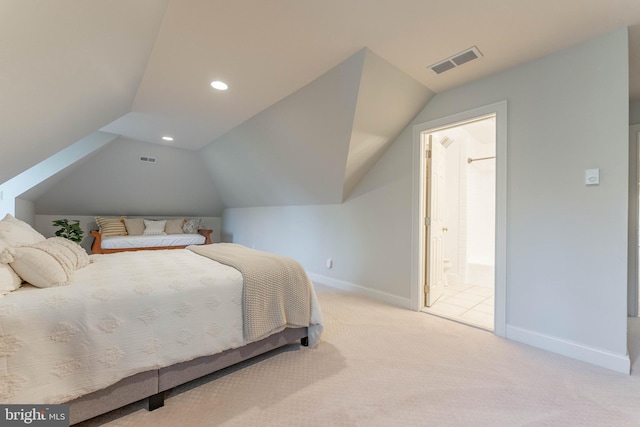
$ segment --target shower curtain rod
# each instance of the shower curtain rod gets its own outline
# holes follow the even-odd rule
[[[491,156],[493,157],[474,158],[476,159],[470,158],[468,158],[467,161],[469,164],[473,162],[473,161],[477,161],[491,159],[495,159],[495,156]]]

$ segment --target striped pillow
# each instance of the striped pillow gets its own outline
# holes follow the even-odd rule
[[[100,230],[101,236],[112,236],[127,235],[127,231],[124,223],[123,218],[117,218],[95,217],[96,222]]]

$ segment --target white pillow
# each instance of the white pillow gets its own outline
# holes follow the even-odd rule
[[[35,230],[27,223],[17,219],[10,214],[7,214],[0,222],[0,238],[8,247],[17,247],[34,244],[46,240],[46,238]]]
[[[33,245],[7,249],[0,253],[0,261],[9,263],[13,269],[24,281],[41,288],[64,285],[68,284],[73,273],[78,269],[87,265],[89,261],[88,255],[80,248],[84,255],[76,248],[77,244],[60,237],[54,237]]]
[[[70,278],[62,265],[57,259],[41,249],[28,246],[21,247],[12,249],[13,260],[10,265],[23,280],[37,287],[43,288],[63,285],[67,284]]]
[[[145,218],[144,222],[145,226],[145,231],[144,229],[143,235],[166,235],[164,230],[166,225],[167,220],[146,220]]]
[[[0,241],[0,252],[4,251],[4,250],[9,248],[9,246],[1,240]]]
[[[16,274],[12,267],[6,264],[0,263],[0,295],[2,295],[17,289],[21,286],[22,281],[20,277]]]
[[[0,295],[2,295],[17,289],[21,286],[22,280],[9,265],[4,263],[0,262]],[[9,248],[1,239],[0,241],[0,253]]]
[[[77,243],[67,239],[60,237],[52,237],[46,240],[48,246],[53,244],[64,247],[68,257],[72,259],[73,267],[74,271],[82,268],[86,266],[90,263],[90,258],[88,254],[84,248]]]

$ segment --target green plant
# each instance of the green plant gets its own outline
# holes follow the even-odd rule
[[[53,225],[60,228],[54,232],[56,236],[65,238],[72,241],[78,243],[82,242],[84,233],[82,229],[79,224],[79,220],[75,220],[59,219],[52,222]]]

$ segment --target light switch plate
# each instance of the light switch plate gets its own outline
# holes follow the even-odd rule
[[[589,169],[585,170],[585,184],[588,185],[599,185],[599,169]]]

